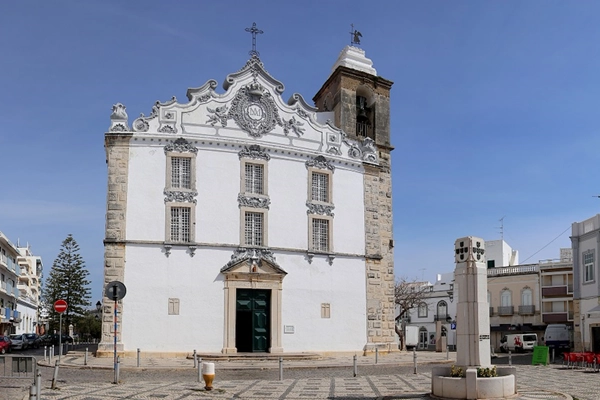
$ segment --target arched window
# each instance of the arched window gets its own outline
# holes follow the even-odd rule
[[[511,293],[510,290],[506,289],[503,289],[501,293],[501,306],[504,307],[508,307],[512,305]]]
[[[437,305],[437,319],[440,320],[446,320],[447,316],[448,316],[447,303],[444,301],[440,301]]]
[[[426,318],[428,313],[428,308],[426,303],[425,302],[421,302],[418,307],[418,317],[421,318]]]
[[[533,291],[529,288],[525,288],[522,290],[522,294],[521,305],[525,306],[529,306],[533,305],[532,292]]]

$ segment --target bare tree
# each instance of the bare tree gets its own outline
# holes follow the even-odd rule
[[[421,281],[414,280],[410,281],[405,277],[401,277],[395,284],[395,304],[398,306],[399,312],[397,320],[401,321],[409,316],[411,310],[418,307],[429,295],[432,287],[430,283]],[[402,325],[395,324],[395,329],[400,339],[400,348],[405,351],[405,332]]]

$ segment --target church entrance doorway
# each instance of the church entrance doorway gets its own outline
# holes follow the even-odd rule
[[[238,288],[236,295],[236,317],[235,326],[236,338],[235,340],[237,352],[267,352],[271,345],[270,330],[270,322],[271,318],[270,311],[271,308],[270,301],[271,290],[251,289],[242,289]]]

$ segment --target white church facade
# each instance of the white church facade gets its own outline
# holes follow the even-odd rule
[[[389,103],[392,82],[378,76],[362,49],[350,45],[342,51],[329,78],[313,99],[316,107],[310,106],[298,93],[283,101],[284,85],[266,72],[261,60],[254,54],[240,71],[227,75],[220,94],[215,80],[187,91],[187,102],[169,101],[153,105],[151,114],[129,121],[123,104],[115,104],[105,142],[108,171],[104,282],[123,281],[128,292],[118,305],[117,351],[133,354],[138,348],[145,352],[186,353],[193,351],[219,353],[264,352],[347,352],[379,347],[391,350],[394,340],[394,288]],[[102,338],[98,354],[113,354],[113,301],[104,297]]]

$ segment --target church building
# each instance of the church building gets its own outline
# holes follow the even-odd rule
[[[115,280],[125,284],[126,296],[118,302],[117,350],[132,355],[138,348],[145,353],[225,353],[258,352],[281,353],[314,352],[352,352],[377,349],[394,350],[394,288],[390,124],[390,91],[393,82],[378,76],[365,51],[353,44],[344,48],[310,106],[299,93],[284,101],[284,84],[268,73],[255,50],[241,70],[225,76],[221,91],[215,79],[187,91],[187,101],[170,100],[153,104],[150,114],[129,122],[124,104],[114,104],[105,143],[108,178],[104,270],[104,285]],[[113,355],[114,300],[103,298],[103,324],[99,355]]]

